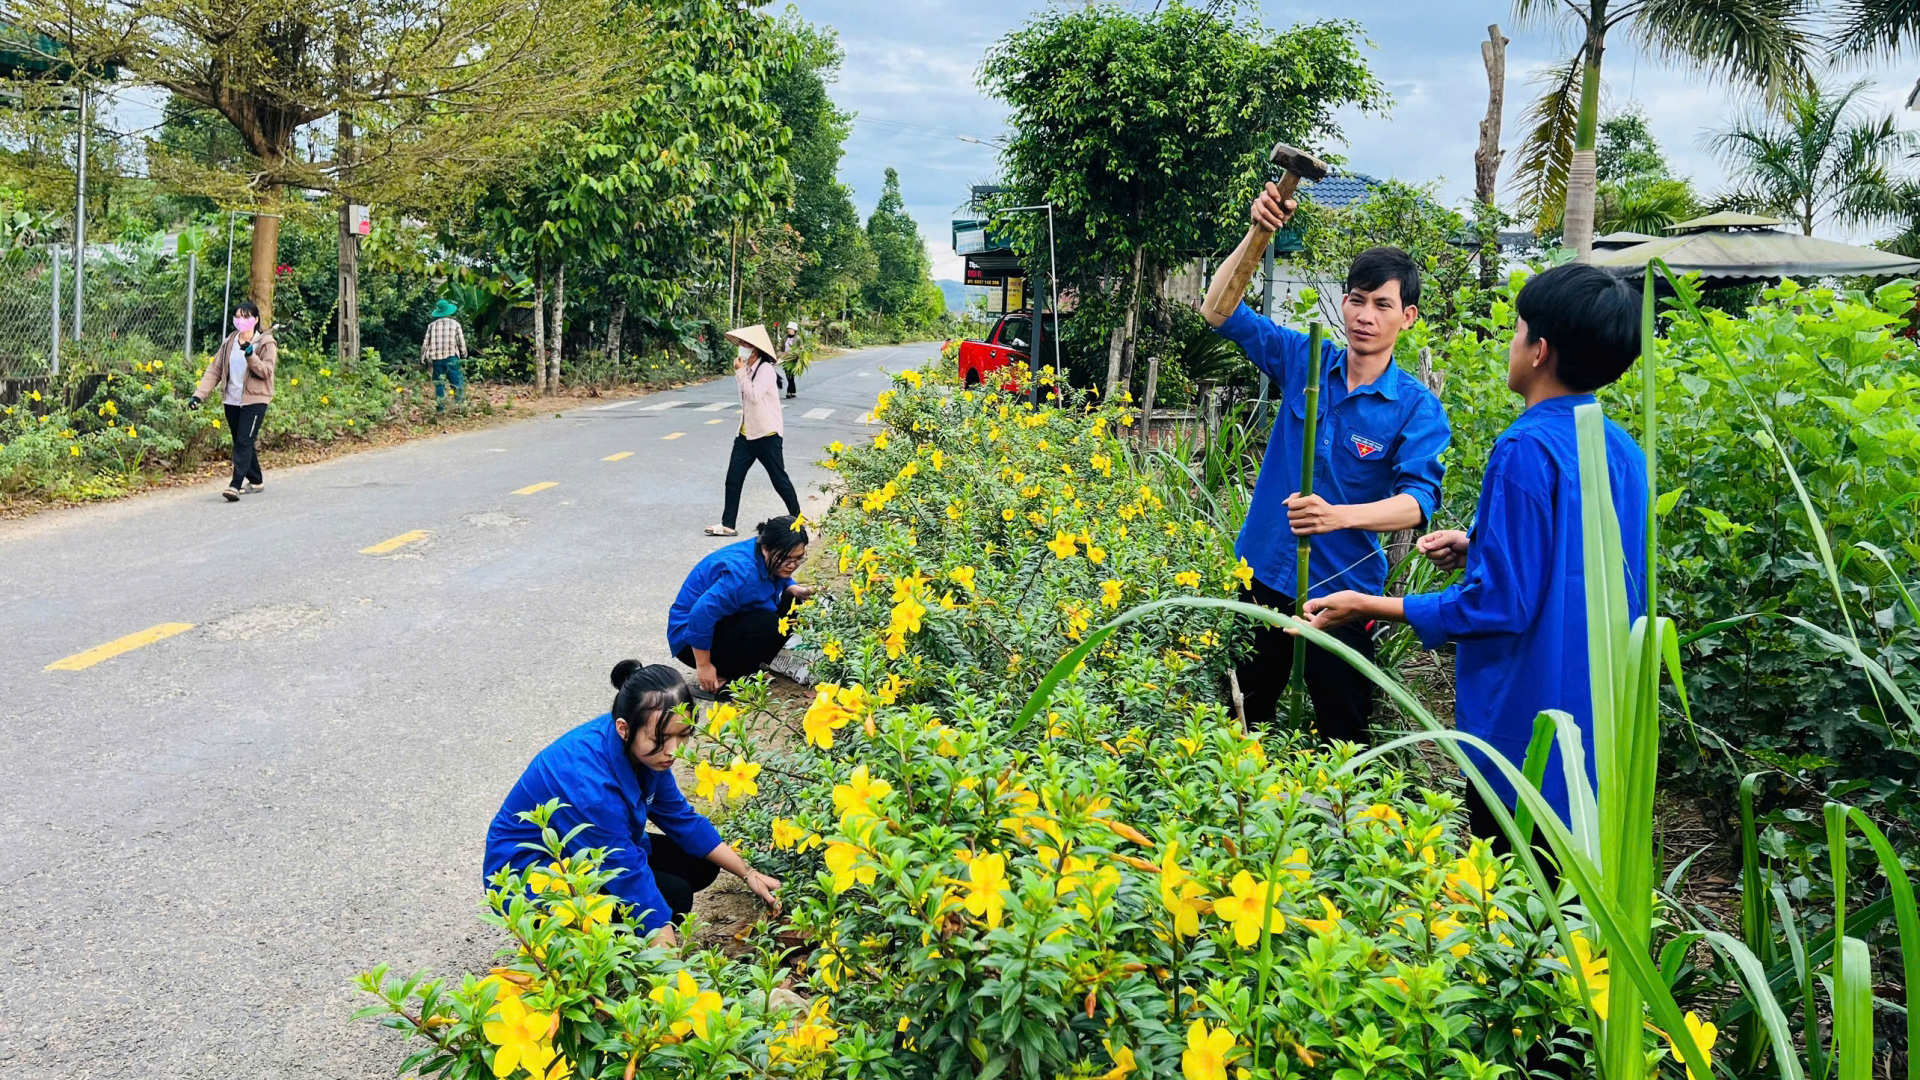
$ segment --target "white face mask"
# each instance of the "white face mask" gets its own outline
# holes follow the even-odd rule
[[[739,346],[737,349],[737,355],[738,359],[744,362],[749,361],[755,356],[755,350],[745,346]]]

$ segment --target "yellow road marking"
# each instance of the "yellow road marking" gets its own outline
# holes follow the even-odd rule
[[[557,486],[559,482],[548,481],[544,482],[539,482],[513,491],[512,494],[519,495],[529,495]]]
[[[108,659],[192,629],[195,624],[179,623],[163,623],[45,665],[45,670],[57,670],[74,671],[82,670]]]
[[[663,441],[669,441],[681,438],[687,433],[684,432],[675,432],[663,436]]]
[[[727,422],[730,418],[721,417],[709,420],[705,422],[708,425],[712,425]]]
[[[632,451],[622,451],[600,459],[607,462],[614,462],[622,460],[633,455]]]
[[[426,530],[412,530],[366,548],[361,549],[360,553],[376,555],[388,553],[408,544],[425,539],[430,535]]]

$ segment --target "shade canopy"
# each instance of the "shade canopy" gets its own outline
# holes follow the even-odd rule
[[[1658,257],[1676,272],[1697,272],[1708,278],[1741,279],[1767,279],[1791,276],[1893,276],[1920,273],[1920,261],[1871,248],[1767,228],[1741,226],[1690,231],[1611,251],[1594,251],[1590,263],[1627,278],[1642,276],[1649,261]],[[1711,215],[1715,218],[1752,215]]]
[[[1597,248],[1615,249],[1656,240],[1660,237],[1637,232],[1623,230],[1610,233],[1593,238],[1592,245]]]
[[[1784,220],[1778,217],[1750,214],[1734,211],[1721,211],[1668,226],[1665,231],[1671,234],[1703,231],[1715,229],[1750,228],[1774,228],[1785,224]]]

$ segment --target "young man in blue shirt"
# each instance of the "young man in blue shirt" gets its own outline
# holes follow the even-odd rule
[[[1342,590],[1383,592],[1388,568],[1377,534],[1421,527],[1438,506],[1443,472],[1439,458],[1451,440],[1446,416],[1436,396],[1392,361],[1398,335],[1417,318],[1421,275],[1410,257],[1398,248],[1376,247],[1359,254],[1348,271],[1341,307],[1348,347],[1325,343],[1320,357],[1309,359],[1307,334],[1277,325],[1241,304],[1225,319],[1205,304],[1202,313],[1218,332],[1242,346],[1251,361],[1274,381],[1279,400],[1267,450],[1235,549],[1254,574],[1240,599],[1292,614],[1296,597],[1298,537],[1312,536],[1309,597]],[[1305,676],[1317,732],[1325,740],[1369,742],[1374,686],[1354,669],[1318,646],[1308,645]],[[1248,724],[1271,725],[1292,672],[1292,638],[1264,624],[1252,632],[1252,651],[1236,668]],[[1298,494],[1305,430],[1305,387],[1311,378],[1323,382],[1316,439],[1315,495]],[[1278,230],[1295,208],[1271,183],[1250,209],[1255,223]],[[1373,638],[1363,624],[1332,631],[1343,642],[1371,659]],[[1223,266],[1259,254],[1249,250],[1253,232]]]
[[[1593,391],[1620,379],[1640,353],[1640,292],[1596,267],[1569,263],[1533,277],[1515,300],[1518,317],[1509,351],[1508,384],[1527,408],[1498,438],[1490,454],[1472,532],[1439,531],[1420,538],[1419,549],[1442,569],[1465,568],[1460,581],[1441,592],[1394,598],[1347,590],[1307,602],[1313,625],[1325,629],[1384,619],[1409,622],[1428,649],[1456,642],[1455,727],[1487,741],[1517,766],[1523,760],[1538,712],[1555,708],[1574,715],[1582,730],[1590,784],[1596,780],[1587,642],[1581,494],[1574,408],[1594,401]],[[1645,613],[1646,459],[1627,431],[1609,419],[1606,424],[1606,453],[1611,493],[1625,555],[1626,593],[1633,618]],[[1565,821],[1568,793],[1556,745],[1541,791]],[[1469,788],[1470,825],[1478,836],[1497,837],[1491,815]],[[1516,798],[1510,785],[1477,754],[1468,753],[1510,808]]]

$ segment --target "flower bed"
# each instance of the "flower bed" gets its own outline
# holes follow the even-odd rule
[[[1461,837],[1457,801],[1381,764],[1345,770],[1346,755],[1243,734],[1223,703],[1231,615],[1217,605],[1243,578],[1226,537],[1175,512],[1159,477],[1138,473],[1120,436],[1132,414],[1076,398],[1037,411],[999,394],[970,393],[906,371],[873,409],[882,426],[867,447],[830,447],[848,488],[814,556],[845,579],[795,614],[800,643],[821,653],[815,699],[802,717],[785,716],[759,688],[708,714],[699,787],[722,807],[714,816],[760,866],[781,875],[799,950],[740,963],[644,948],[623,929],[577,911],[600,883],[589,857],[562,870],[564,885],[523,900],[519,878],[503,880],[494,900],[518,944],[500,973],[447,993],[437,983],[388,985],[381,1013],[403,1030],[427,1030],[468,1076],[499,1069],[505,1049],[590,1076],[722,1074],[1078,1077],[1493,1076],[1554,1044],[1580,1058],[1585,1042],[1563,1034],[1587,1012],[1546,916],[1507,867]],[[802,1014],[776,1007],[783,962],[815,996]],[[1093,629],[1141,602],[1193,598],[1147,611],[1102,641]],[[1589,991],[1604,979],[1604,962],[1576,943]],[[1077,648],[1085,657],[1054,674],[1055,660]],[[546,1022],[545,1041],[518,1036]]]

